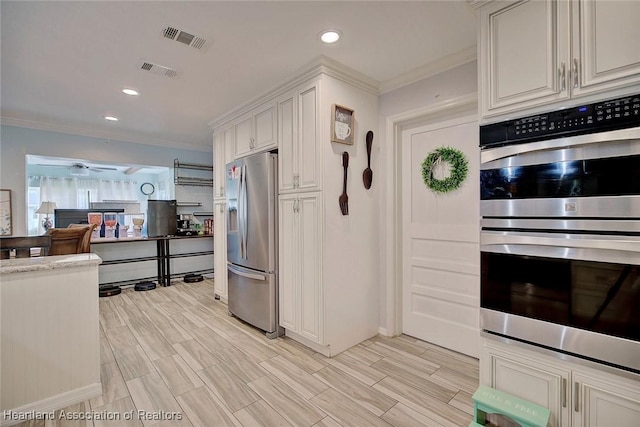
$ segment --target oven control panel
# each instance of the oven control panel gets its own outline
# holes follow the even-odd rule
[[[640,94],[556,111],[493,124],[485,125],[480,127],[480,146],[485,148],[495,146],[508,145],[582,134],[640,126]]]

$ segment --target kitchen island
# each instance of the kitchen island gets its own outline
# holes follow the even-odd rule
[[[101,260],[95,253],[0,260],[0,385],[0,410],[5,416],[3,424],[8,424],[6,413],[22,414],[32,411],[44,413],[86,400],[101,394],[100,369],[98,283],[98,268]]]
[[[100,267],[100,285],[127,285],[146,280],[157,281],[160,286],[169,286],[171,278],[190,274],[204,274],[213,272],[213,235],[195,235],[193,236],[131,237],[121,238],[102,238],[92,239],[91,244],[92,251],[101,257],[103,261]]]

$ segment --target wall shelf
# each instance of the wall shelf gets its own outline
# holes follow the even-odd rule
[[[213,212],[193,212],[193,214],[191,215],[195,216],[212,217],[214,215]]]
[[[178,185],[193,186],[198,186],[213,187],[214,183],[213,178],[213,166],[201,164],[180,162],[179,159],[174,159],[174,184]],[[180,173],[183,170],[190,170],[211,172],[211,177],[193,176],[181,176]]]

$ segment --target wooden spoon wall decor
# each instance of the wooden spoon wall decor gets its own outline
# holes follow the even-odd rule
[[[342,161],[344,173],[343,182],[343,191],[339,198],[339,204],[342,215],[349,215],[348,208],[347,182],[347,173],[349,161],[349,154],[345,151],[342,155]]]
[[[368,131],[366,135],[366,145],[368,166],[363,172],[363,180],[365,189],[370,189],[372,184],[373,172],[371,169],[371,152],[373,139],[374,135],[372,131]]]

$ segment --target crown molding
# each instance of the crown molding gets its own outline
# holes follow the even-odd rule
[[[379,89],[379,94],[384,94],[440,73],[472,61],[476,60],[477,56],[477,50],[476,45],[442,58],[438,60],[424,65],[414,70],[404,74],[396,78],[381,83]]]
[[[180,142],[153,137],[129,134],[120,132],[106,131],[102,129],[83,127],[60,123],[23,119],[0,115],[0,124],[4,126],[12,126],[74,135],[135,143],[175,149],[186,149],[196,151],[209,152],[211,147]]]
[[[379,95],[379,82],[328,57],[322,55],[282,80],[280,84],[244,103],[207,124],[213,129],[218,128],[233,119],[249,111],[253,108],[290,90],[307,81],[322,75],[326,75],[347,83],[362,90],[375,95]]]

